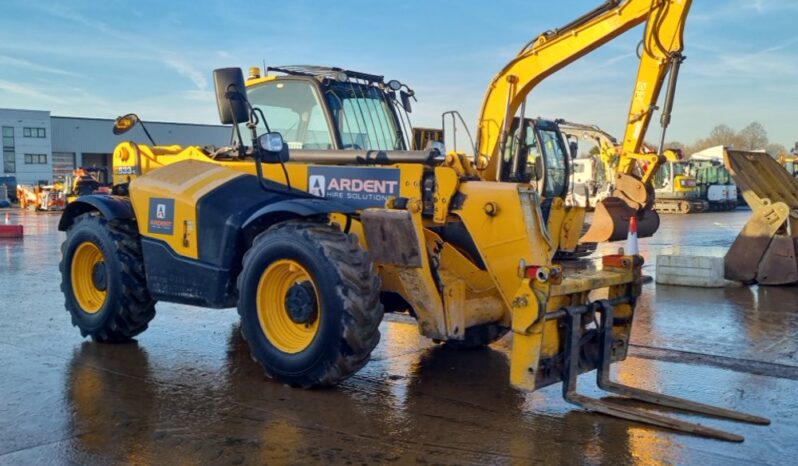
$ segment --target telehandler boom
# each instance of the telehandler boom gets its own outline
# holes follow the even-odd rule
[[[82,334],[102,342],[126,341],[145,330],[154,316],[156,300],[218,308],[237,307],[243,332],[253,356],[273,379],[298,387],[334,386],[364,367],[378,341],[383,310],[410,310],[423,336],[458,347],[484,346],[512,330],[510,383],[522,389],[533,390],[562,381],[565,400],[591,410],[635,421],[731,441],[743,441],[739,435],[576,394],[577,375],[596,369],[599,387],[638,400],[746,422],[769,423],[766,419],[628,387],[609,380],[609,364],[625,359],[641,280],[642,257],[618,254],[602,257],[602,270],[571,272],[552,262],[564,226],[554,209],[544,221],[544,198],[530,183],[481,180],[478,167],[460,154],[407,150],[409,131],[401,131],[411,91],[400,82],[375,75],[336,68],[294,66],[269,69],[274,73],[262,77],[255,69],[245,84],[240,68],[226,68],[213,71],[221,124],[232,124],[236,142],[229,147],[161,146],[123,142],[114,150],[114,194],[81,196],[66,208],[58,227],[67,233],[60,265],[66,308]],[[122,133],[135,125],[137,116],[120,117],[115,129]]]

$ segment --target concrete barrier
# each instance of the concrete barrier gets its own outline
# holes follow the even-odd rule
[[[656,261],[656,282],[662,284],[701,287],[724,287],[726,283],[724,276],[724,257],[684,255],[658,255]]]
[[[12,225],[0,224],[0,238],[19,238],[23,237],[23,225]]]

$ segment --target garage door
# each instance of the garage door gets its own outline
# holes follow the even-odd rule
[[[75,168],[75,154],[67,152],[52,152],[53,177],[54,181],[64,181],[65,177],[71,174]]]
[[[89,153],[83,153],[82,158],[82,168],[93,168],[110,167],[111,163],[111,154]]]

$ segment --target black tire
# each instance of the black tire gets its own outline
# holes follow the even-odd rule
[[[483,348],[500,339],[508,332],[509,328],[493,324],[481,324],[466,329],[463,340],[446,340],[445,343],[448,348],[460,350],[463,349],[467,350]]]
[[[259,234],[243,258],[242,270],[238,278],[239,306],[242,334],[250,346],[252,357],[264,367],[267,375],[284,383],[305,388],[335,385],[355,373],[366,364],[380,337],[378,328],[383,316],[383,307],[379,299],[380,280],[367,253],[361,248],[355,235],[347,234],[330,225],[306,221],[289,221],[277,225]],[[258,284],[262,275],[269,265],[279,260],[289,260],[299,263],[309,273],[320,300],[318,329],[309,344],[300,351],[291,353],[280,351],[268,338],[259,321],[257,303]]]
[[[96,342],[123,342],[128,341],[145,330],[155,314],[155,303],[147,289],[142,255],[137,227],[135,221],[123,220],[108,221],[96,211],[78,216],[73,224],[67,231],[67,238],[61,245],[62,257],[59,267],[62,276],[61,289],[65,297],[65,306],[71,316],[73,326],[77,326],[83,336],[89,336]],[[91,313],[85,311],[76,299],[72,284],[71,267],[75,252],[80,245],[87,242],[93,243],[102,252],[105,266],[106,288],[106,298],[97,312]]]

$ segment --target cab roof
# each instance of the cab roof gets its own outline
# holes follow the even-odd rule
[[[371,74],[334,67],[311,65],[286,65],[284,66],[267,67],[266,72],[276,72],[296,76],[306,76],[324,79],[330,79],[340,81],[345,81],[349,79],[353,79],[365,81],[372,84],[384,82],[384,76]]]

